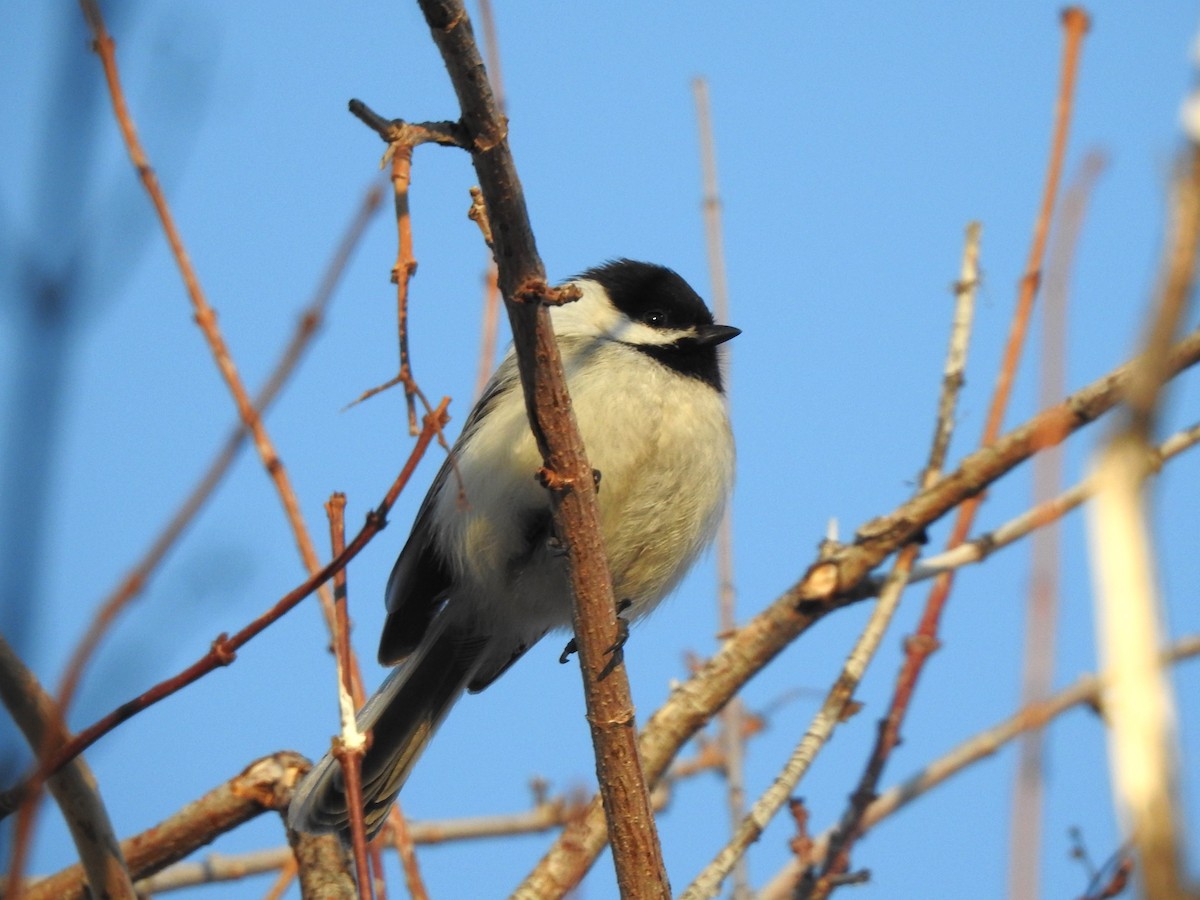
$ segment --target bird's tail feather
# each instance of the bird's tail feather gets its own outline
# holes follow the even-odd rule
[[[368,837],[378,831],[417,759],[453,704],[459,699],[477,667],[485,639],[475,637],[467,638],[448,629],[440,616],[413,655],[396,668],[357,714],[358,729],[373,732],[373,738],[362,763],[364,818]],[[295,788],[288,815],[289,828],[305,832],[349,831],[349,815],[341,766],[331,754],[324,756]]]

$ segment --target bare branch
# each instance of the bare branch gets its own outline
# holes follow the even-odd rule
[[[293,786],[309,765],[303,757],[289,752],[282,752],[256,761],[237,776],[149,830],[122,842],[120,846],[134,879],[144,878],[185,857],[200,847],[265,811],[286,809]],[[82,872],[77,865],[30,885],[26,893],[27,900],[84,900],[87,894]]]
[[[239,420],[232,429],[219,453],[168,524],[118,586],[102,604],[70,659],[58,689],[58,702],[65,711],[70,705],[83,672],[100,641],[118,615],[143,589],[150,576],[208,499],[232,464],[247,435],[245,425]],[[376,184],[367,191],[360,206],[342,238],[309,304],[300,314],[293,335],[267,381],[254,399],[254,407],[261,415],[272,403],[295,369],[314,336],[322,327],[326,310],[354,249],[381,203],[382,192]]]
[[[1064,194],[1059,224],[1049,251],[1043,315],[1039,394],[1041,407],[1055,403],[1066,393],[1067,315],[1070,271],[1088,200],[1104,165],[1103,157],[1095,152],[1087,154],[1077,175]],[[1027,704],[1046,698],[1052,688],[1059,598],[1060,533],[1056,518],[1034,533],[1023,652],[1022,701]],[[1044,789],[1044,737],[1039,730],[1028,732],[1021,741],[1010,825],[1009,888],[1011,897],[1037,897],[1041,874],[1042,809]],[[1055,447],[1036,457],[1033,464],[1034,500],[1039,504],[1059,494],[1062,488],[1063,448]]]
[[[694,77],[692,85],[698,125],[703,187],[702,205],[714,316],[718,322],[728,322],[728,290],[722,236],[721,211],[711,110],[707,79]],[[745,813],[744,745],[742,724],[744,709],[740,698],[734,697],[720,713],[721,739],[725,756],[724,776],[727,788],[727,804],[732,829],[737,829]],[[733,560],[732,504],[727,504],[715,538],[715,550],[717,574],[718,636],[723,639],[733,633],[736,627],[736,595]],[[748,868],[743,854],[739,854],[734,864],[730,900],[748,900],[750,893]],[[732,351],[726,351],[724,379],[728,382]],[[724,400],[728,407],[731,394],[727,384]]]
[[[882,772],[900,738],[900,732],[924,665],[939,646],[938,633],[941,617],[953,586],[953,571],[939,576],[930,592],[916,633],[906,644],[906,654],[887,713],[880,722],[876,741],[834,840],[834,849],[819,875],[801,882],[798,897],[824,900],[835,885],[837,877],[850,873],[850,852],[857,838],[862,812],[875,795]],[[980,445],[987,447],[999,437],[1024,343],[1041,275],[1044,252],[1062,170],[1071,115],[1080,45],[1089,25],[1086,13],[1079,7],[1068,8],[1063,15],[1065,36],[1054,133],[1039,213],[1001,367]],[[983,497],[976,495],[965,500],[959,508],[948,543],[952,547],[966,540]]]

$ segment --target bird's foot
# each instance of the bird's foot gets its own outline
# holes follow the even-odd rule
[[[601,680],[608,676],[623,660],[623,648],[629,637],[630,626],[628,620],[621,615],[632,606],[632,601],[625,599],[618,603],[617,613],[618,636],[616,642],[604,651],[610,658],[597,677]],[[560,665],[568,662],[570,656],[578,652],[578,644],[574,637],[568,641],[559,657]]]

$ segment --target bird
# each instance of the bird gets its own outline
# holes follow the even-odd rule
[[[377,832],[419,756],[463,692],[477,693],[488,687],[547,633],[572,628],[572,603],[566,554],[555,529],[549,492],[534,476],[543,464],[529,426],[515,356],[511,348],[483,391],[421,505],[386,585],[386,617],[379,644],[379,663],[396,667],[357,715],[358,729],[374,734],[362,762],[364,820],[368,836]],[[579,299],[549,308],[572,406],[596,481],[600,526],[623,630],[655,608],[676,586],[713,537],[734,484],[735,452],[718,348],[741,330],[715,321],[706,304],[680,275],[665,266],[621,258],[590,268],[569,281],[579,290]],[[287,820],[293,831],[349,833],[349,818],[342,771],[329,753],[296,785]]]

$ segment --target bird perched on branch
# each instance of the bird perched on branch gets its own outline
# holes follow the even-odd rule
[[[428,493],[387,583],[387,618],[380,641],[379,661],[397,667],[358,713],[358,727],[374,735],[361,765],[367,833],[376,833],[416,761],[446,714],[464,691],[483,691],[550,630],[572,628],[572,604],[566,555],[555,531],[549,492],[534,477],[542,462],[529,426],[515,357],[511,350],[490,381]],[[740,333],[736,328],[715,323],[705,303],[678,274],[662,266],[622,259],[587,270],[573,280],[582,296],[550,311],[574,411],[598,485],[597,507],[616,600],[626,622],[648,614],[677,584],[713,535],[733,483],[734,449],[724,395],[717,347]],[[347,831],[349,817],[340,766],[327,754],[298,785],[289,812],[289,826],[298,831]]]

